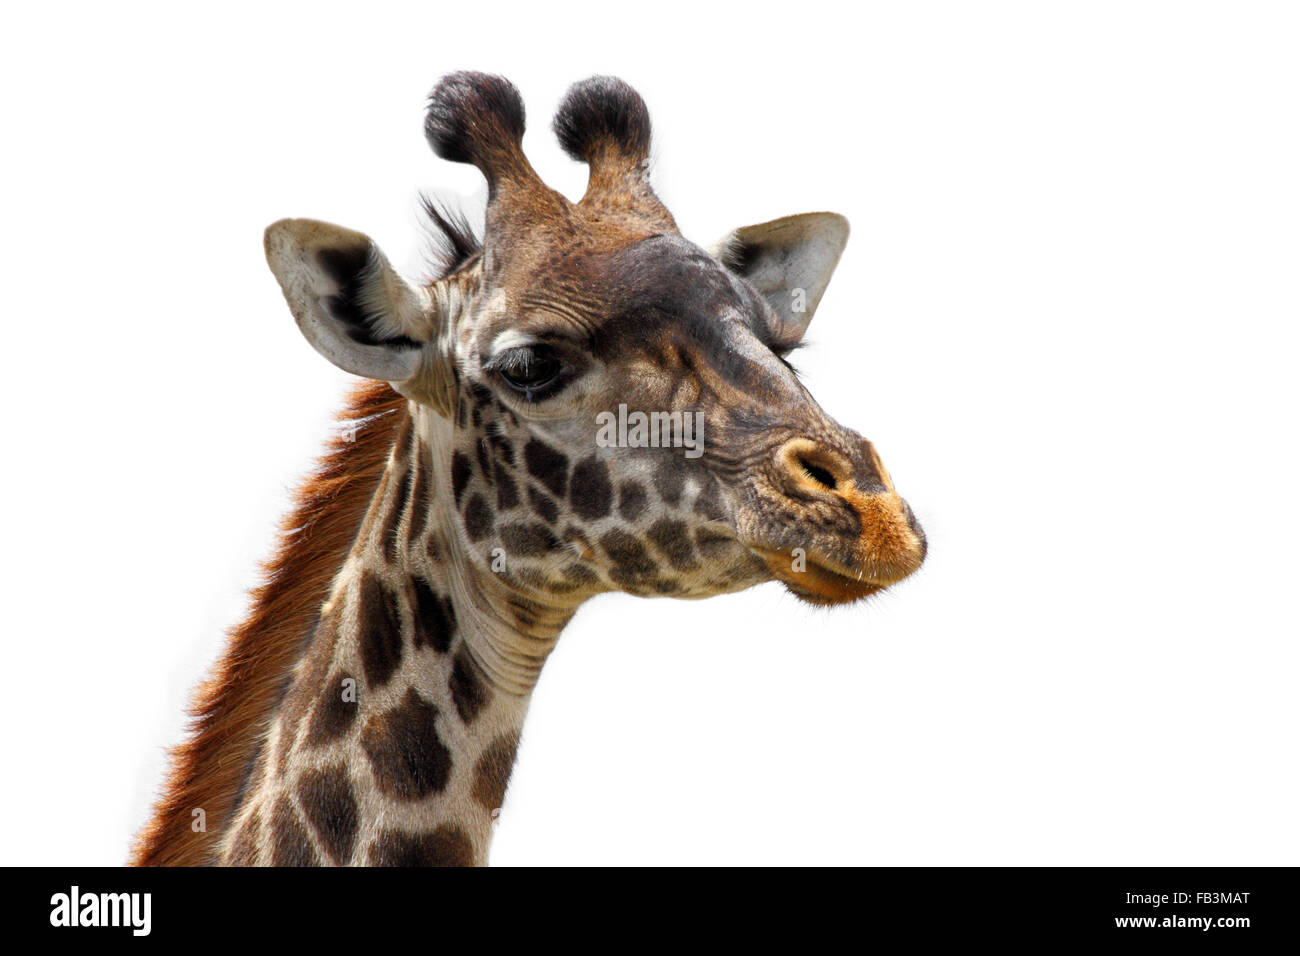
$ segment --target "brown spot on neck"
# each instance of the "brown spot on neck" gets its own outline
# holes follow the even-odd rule
[[[371,764],[377,786],[382,793],[401,800],[417,800],[441,791],[447,786],[452,766],[451,754],[440,738],[436,725],[439,709],[426,701],[413,689],[409,689],[400,705],[368,719],[362,731],[361,744]]]
[[[397,867],[442,866],[470,866],[474,864],[472,845],[468,836],[460,828],[442,824],[430,833],[414,834],[391,830],[382,831],[369,849],[368,857],[371,865]]]
[[[515,760],[519,742],[519,733],[515,731],[497,736],[482,753],[475,764],[472,791],[473,798],[492,814],[502,806]]]

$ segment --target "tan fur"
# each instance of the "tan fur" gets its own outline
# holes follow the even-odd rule
[[[284,681],[303,649],[304,638],[318,617],[328,589],[352,543],[383,471],[397,431],[408,416],[406,400],[384,383],[367,381],[354,388],[339,419],[356,425],[354,442],[338,436],[329,440],[316,468],[297,491],[295,506],[282,523],[277,550],[264,566],[264,582],[253,591],[248,617],[229,633],[226,649],[209,679],[196,690],[188,739],[172,750],[169,778],[151,819],[136,839],[131,858],[133,866],[210,864],[221,843],[232,805],[257,746],[264,739]],[[193,809],[205,810],[207,832],[192,832]]]

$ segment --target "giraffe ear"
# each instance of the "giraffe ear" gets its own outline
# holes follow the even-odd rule
[[[849,235],[849,222],[841,215],[825,212],[791,216],[734,230],[708,250],[733,272],[748,281],[766,300],[774,311],[781,326],[776,332],[779,342],[793,347],[803,337],[842,253]]]
[[[314,348],[337,367],[357,375],[398,384],[411,380],[420,370],[425,344],[432,338],[431,296],[402,279],[370,238],[358,232],[314,220],[288,219],[276,222],[266,230],[264,240],[267,262],[279,283],[300,330]]]

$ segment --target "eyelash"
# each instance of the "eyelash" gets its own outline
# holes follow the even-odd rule
[[[797,367],[790,362],[789,356],[798,349],[803,347],[804,342],[799,342],[791,346],[779,348],[773,348],[769,346],[774,355],[797,377],[799,377],[799,371]]]
[[[573,368],[551,349],[544,346],[528,346],[508,349],[493,357],[484,367],[503,381],[506,386],[522,396],[530,403],[547,399],[558,393],[573,376]],[[549,363],[555,366],[551,375],[534,385],[519,378],[538,366],[545,366]]]

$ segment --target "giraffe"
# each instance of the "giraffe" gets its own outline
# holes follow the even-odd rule
[[[485,865],[534,685],[561,632],[581,603],[602,592],[699,599],[776,580],[804,601],[825,606],[861,600],[915,572],[926,556],[925,534],[869,441],[828,417],[785,358],[800,342],[847,242],[848,222],[832,213],[806,214],[737,229],[706,250],[685,239],[649,183],[650,121],[643,98],[620,79],[597,76],[571,86],[552,124],[563,149],[590,169],[587,190],[576,204],[544,184],[523,154],[524,110],[519,91],[502,77],[461,71],[444,77],[430,95],[424,132],[438,157],[477,166],[487,180],[488,198],[481,241],[459,217],[430,202],[446,260],[440,277],[422,286],[406,282],[367,235],[308,219],[281,220],[265,231],[266,256],[302,334],[325,359],[364,379],[345,410],[346,433],[335,437],[282,530],[281,546],[213,677],[199,689],[190,739],[174,751],[170,782],[134,849],[135,864],[324,865]],[[695,421],[696,453],[669,438]],[[648,441],[644,422],[662,426]]]

